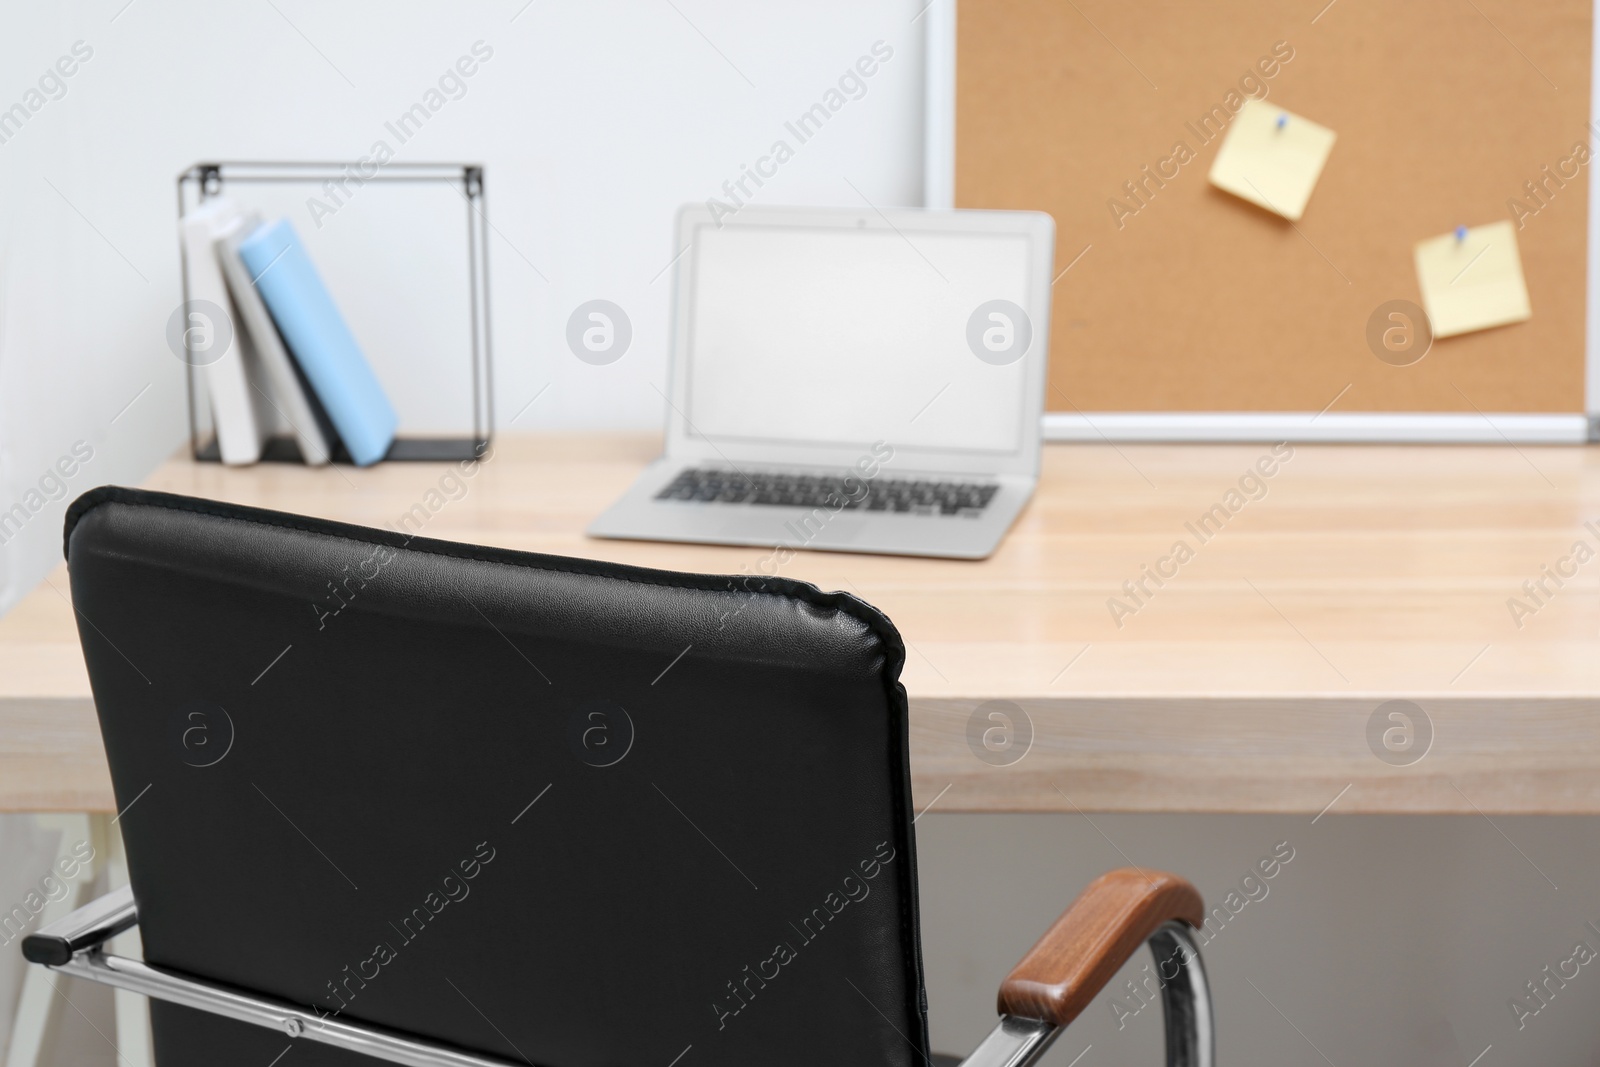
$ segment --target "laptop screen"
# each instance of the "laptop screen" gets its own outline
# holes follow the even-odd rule
[[[695,227],[686,359],[686,420],[689,434],[716,442],[853,446],[888,440],[896,449],[1014,453],[1020,449],[1026,390],[1025,367],[1041,355],[1043,338],[1035,337],[1025,356],[1003,365],[975,354],[969,326],[982,304],[1004,299],[1034,315],[1030,305],[1030,248],[1025,235],[982,232],[898,232],[892,229],[741,224]]]

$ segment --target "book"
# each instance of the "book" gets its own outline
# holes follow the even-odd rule
[[[361,467],[382,460],[393,442],[398,420],[390,402],[289,221],[284,218],[262,226],[239,243],[238,252],[290,353],[302,370],[355,463]]]
[[[293,433],[306,464],[321,465],[328,463],[331,451],[325,413],[316,409],[298,370],[287,351],[265,304],[238,252],[238,246],[261,226],[262,220],[257,213],[241,216],[235,224],[213,243],[232,300],[235,324],[243,327],[256,356],[252,364],[247,360],[247,373],[259,371],[254,384],[268,394],[282,419]]]
[[[258,462],[265,433],[262,416],[263,399],[251,389],[247,372],[246,339],[233,320],[227,287],[212,243],[238,221],[241,212],[231,200],[221,197],[209,199],[180,219],[180,233],[185,255],[187,305],[184,310],[185,340],[184,359],[197,367],[206,384],[220,459],[231,466]]]

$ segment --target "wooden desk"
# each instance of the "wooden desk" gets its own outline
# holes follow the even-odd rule
[[[907,639],[916,802],[943,810],[1320,812],[1338,797],[1333,812],[1600,812],[1600,557],[1585,563],[1538,605],[1520,587],[1567,556],[1576,540],[1600,551],[1600,537],[1582,525],[1600,516],[1600,451],[1576,448],[1302,446],[1203,544],[1190,527],[1270,451],[1269,446],[1048,445],[1040,493],[994,558],[978,563],[799,552],[783,573],[859,594],[888,612]],[[422,531],[429,536],[692,571],[741,572],[762,550],[586,540],[581,530],[659,449],[653,436],[504,436],[464,497],[444,504]],[[112,800],[61,568],[41,587],[0,622],[0,810],[109,810]],[[374,525],[390,524],[439,484],[443,466],[393,464],[366,471],[271,465],[235,470],[176,459],[157,470],[148,487]],[[1014,700],[1030,713],[1036,738],[1026,757],[1012,766],[989,766],[968,749],[968,719],[983,700]],[[1388,765],[1368,747],[1368,720],[1383,700],[1414,700],[1434,725],[1432,750],[1412,766]],[[1195,552],[1132,614],[1115,621],[1107,601],[1156,563],[1182,538]],[[1514,620],[1506,602],[1515,595],[1537,611]]]

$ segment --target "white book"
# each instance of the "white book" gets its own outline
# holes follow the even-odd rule
[[[238,246],[261,225],[261,216],[251,213],[238,219],[236,224],[214,242],[214,249],[232,299],[233,320],[242,326],[248,338],[247,372],[269,399],[276,413],[294,434],[302,456],[308,465],[322,465],[329,462],[330,446],[321,424],[267,308],[254,284],[249,271],[238,255]]]
[[[188,305],[185,309],[186,328],[194,344],[186,358],[196,363],[206,383],[221,460],[231,466],[258,462],[265,431],[258,409],[266,406],[253,393],[247,373],[246,338],[234,321],[228,290],[212,243],[238,221],[240,211],[232,202],[220,197],[209,200],[185,215],[179,225],[185,253]],[[218,355],[214,351],[226,338],[227,348]]]

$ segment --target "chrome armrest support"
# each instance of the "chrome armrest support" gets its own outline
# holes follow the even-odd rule
[[[1166,1039],[1166,1062],[1169,1067],[1214,1067],[1215,1053],[1214,1014],[1208,981],[1191,928],[1182,923],[1167,922],[1151,935],[1147,942],[1157,962],[1157,974],[1162,983],[1161,990]],[[1175,963],[1170,977],[1165,968],[1168,962]]]
[[[1027,1067],[1045,1053],[1064,1028],[1058,1028],[1045,1021],[1002,1015],[996,1027],[962,1063],[962,1067]]]
[[[1146,942],[1156,960],[1161,990],[1166,1039],[1166,1062],[1169,1067],[1214,1067],[1214,1019],[1208,981],[1190,928],[1179,922],[1167,922],[1153,932]],[[1003,1015],[995,1028],[963,1062],[962,1067],[1027,1067],[1037,1061],[1064,1030],[1044,1021]]]
[[[511,1061],[465,1052],[360,1023],[339,1020],[329,1013],[239,991],[151,966],[142,961],[106,954],[102,947],[107,940],[137,924],[137,912],[130,888],[124,888],[97,899],[25,939],[23,949],[26,959],[54,971],[239,1021],[409,1067],[518,1067]]]
[[[99,947],[106,941],[137,924],[137,914],[131,887],[123,887],[95,900],[24,938],[22,952],[29,962],[57,967],[68,962],[75,953]]]

